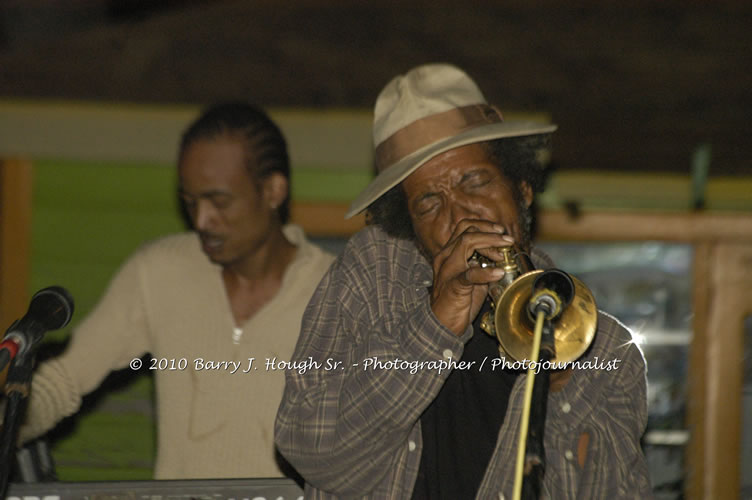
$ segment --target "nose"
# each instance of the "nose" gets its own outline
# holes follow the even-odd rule
[[[214,217],[214,210],[211,204],[208,200],[199,200],[196,205],[193,219],[195,228],[200,231],[206,231],[211,228]]]
[[[452,227],[456,227],[461,220],[478,218],[478,214],[473,210],[471,200],[459,197],[454,197],[450,202],[450,218]]]

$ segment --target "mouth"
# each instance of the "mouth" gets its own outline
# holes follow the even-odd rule
[[[221,251],[224,243],[224,239],[215,235],[205,234],[200,234],[199,236],[200,238],[202,249],[207,255],[213,255]]]

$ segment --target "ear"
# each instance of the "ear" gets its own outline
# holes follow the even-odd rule
[[[533,201],[534,197],[533,189],[527,181],[520,181],[520,192],[525,203],[526,207],[530,207]]]
[[[287,179],[280,173],[273,173],[264,179],[263,184],[263,192],[265,204],[275,211],[281,205],[288,196],[289,192],[289,184]]]

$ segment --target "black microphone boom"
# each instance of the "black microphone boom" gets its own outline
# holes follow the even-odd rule
[[[51,286],[38,291],[32,297],[27,313],[19,320],[12,324],[6,333],[4,341],[15,341],[18,345],[18,355],[23,355],[30,351],[42,338],[46,331],[59,329],[68,324],[73,314],[74,308],[73,298],[65,288],[58,286]]]

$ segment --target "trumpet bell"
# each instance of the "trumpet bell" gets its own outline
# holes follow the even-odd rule
[[[543,270],[535,270],[517,277],[503,292],[494,307],[494,329],[500,345],[500,351],[518,361],[529,359],[532,348],[535,326],[535,321],[528,307],[533,291],[533,282]],[[597,324],[597,309],[595,301],[589,289],[577,278],[571,277],[574,283],[574,296],[570,305],[562,313],[554,325],[554,336],[555,356],[551,361],[555,363],[565,363],[575,360],[584,354],[595,336]]]

